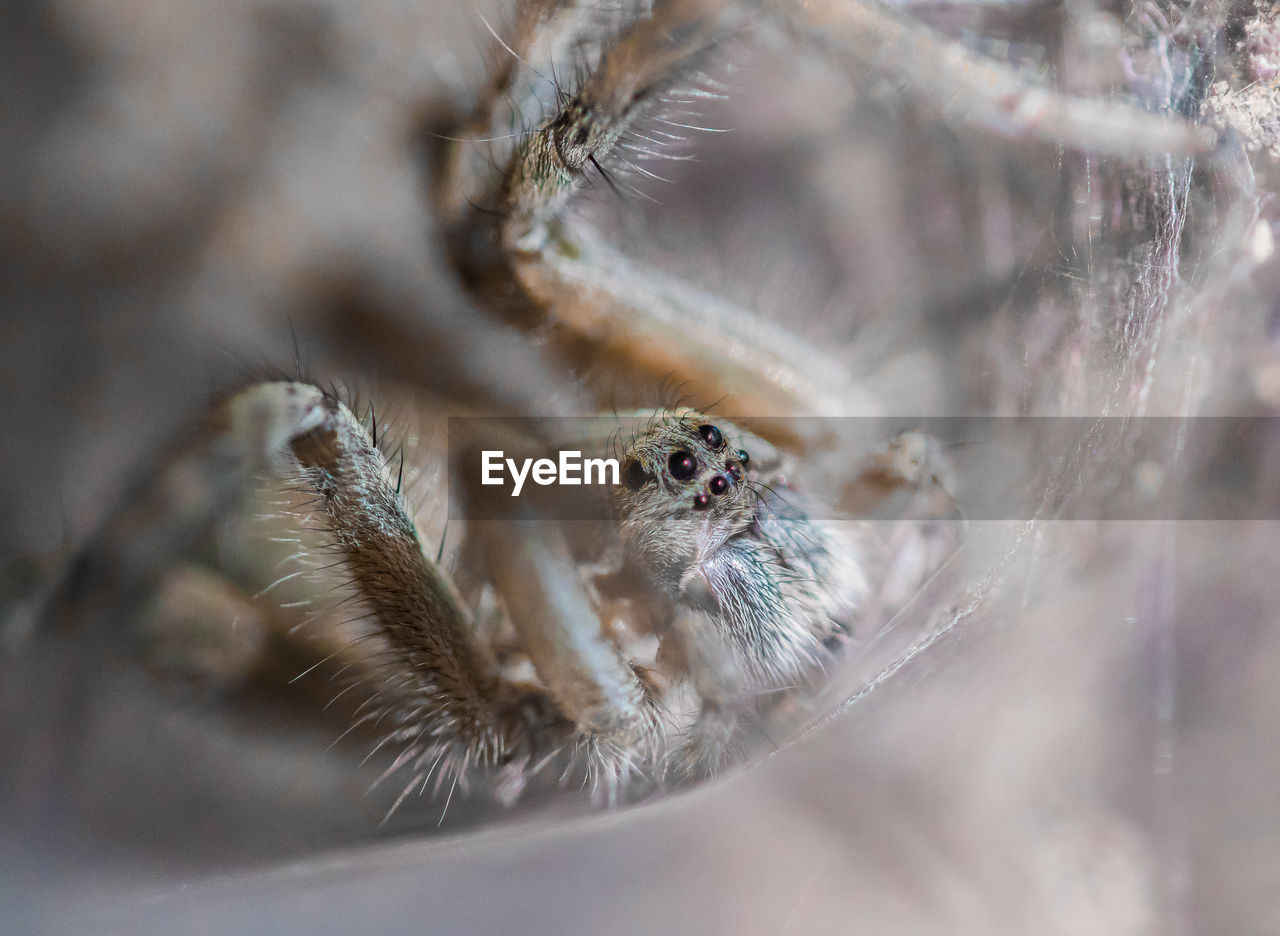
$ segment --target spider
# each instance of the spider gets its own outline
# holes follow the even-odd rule
[[[487,767],[496,795],[511,804],[528,781],[554,765],[562,781],[576,768],[612,803],[628,780],[674,780],[717,774],[747,751],[739,723],[767,711],[775,696],[812,682],[848,637],[869,587],[870,547],[855,534],[830,525],[790,483],[776,448],[724,421],[683,408],[659,414],[625,447],[623,480],[612,500],[611,521],[620,535],[597,534],[578,544],[535,512],[518,513],[516,524],[477,522],[464,555],[480,562],[502,603],[501,625],[482,627],[450,577],[426,553],[404,496],[404,446],[389,454],[372,406],[363,420],[333,392],[300,381],[273,381],[235,391],[206,418],[199,434],[82,555],[67,586],[54,598],[49,620],[76,633],[99,610],[80,593],[85,583],[115,578],[129,583],[103,620],[109,630],[122,613],[154,621],[145,599],[166,579],[172,550],[223,511],[239,512],[255,478],[282,478],[284,487],[249,499],[257,510],[272,496],[277,521],[290,519],[271,539],[297,546],[282,575],[262,589],[259,598],[311,570],[319,586],[335,576],[348,600],[322,606],[329,613],[356,603],[326,639],[336,648],[310,668],[341,658],[344,688],[329,703],[357,687],[364,696],[347,731],[371,732],[393,756],[381,778],[407,773],[391,812],[412,792],[462,783]],[[155,668],[234,680],[255,652],[232,637],[236,607],[227,601],[209,659],[200,655],[200,629],[181,625],[180,591],[156,624],[131,629]],[[860,477],[877,498],[894,489],[944,485],[945,457],[899,440],[868,458]],[[200,500],[185,523],[171,498]],[[655,658],[641,663],[645,637],[658,639]],[[165,518],[149,535],[138,530],[154,516]],[[597,568],[590,590],[578,570]]]
[[[426,385],[427,394],[398,389],[403,423],[424,413],[527,412],[532,405],[578,415],[648,405],[672,382],[696,392],[702,401],[723,400],[747,417],[783,417],[752,433],[717,414],[725,404],[672,411],[636,434],[623,450],[626,482],[614,503],[619,539],[567,541],[533,517],[507,538],[453,531],[431,514],[417,528],[400,503],[403,490],[445,485],[448,472],[438,450],[409,457],[407,479],[395,445],[427,449],[429,436],[300,378],[259,382],[227,395],[69,565],[40,625],[53,641],[77,640],[77,658],[169,655],[162,668],[192,671],[215,692],[257,693],[268,675],[290,679],[313,667],[363,689],[314,700],[321,675],[299,681],[303,722],[328,705],[388,760],[386,776],[400,776],[393,801],[488,770],[497,799],[513,802],[532,777],[578,769],[610,798],[628,780],[658,782],[718,772],[741,758],[757,726],[744,723],[786,710],[857,632],[859,609],[874,590],[870,547],[849,531],[826,526],[810,507],[872,477],[912,488],[945,472],[885,471],[895,449],[859,451],[825,418],[879,411],[842,351],[806,337],[803,314],[786,326],[642,259],[625,256],[591,218],[627,210],[643,195],[656,158],[686,159],[703,108],[733,94],[733,78],[720,73],[744,47],[822,50],[821,62],[845,55],[898,75],[933,107],[1024,143],[1033,140],[1136,159],[1152,154],[1182,159],[1208,150],[1214,137],[1176,113],[1192,92],[1194,67],[1175,55],[1168,86],[1144,102],[1169,114],[1050,92],[1028,70],[965,50],[934,31],[872,4],[661,0],[652,4],[527,3],[493,29],[496,56],[482,93],[472,108],[426,107],[417,130],[426,201],[449,282],[424,332],[372,303],[359,285],[323,280],[340,298],[329,322],[340,335],[359,324],[360,337],[400,380]],[[278,608],[284,584],[255,599],[244,569],[285,559],[260,544],[287,539],[293,553],[332,554],[336,585],[372,617],[303,651],[290,636],[300,621]],[[227,519],[262,510],[261,477],[286,476],[284,506],[265,511],[317,528],[247,537]],[[203,651],[204,607],[225,626]],[[53,718],[73,723],[89,703],[82,694]],[[92,687],[91,664],[82,661],[65,679]],[[157,639],[151,622],[196,618]],[[657,641],[651,666],[631,648]],[[211,578],[180,563],[198,563],[224,571]],[[61,775],[57,752],[42,775]]]

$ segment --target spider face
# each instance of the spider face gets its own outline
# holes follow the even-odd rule
[[[664,419],[661,426],[650,431],[628,448],[625,456],[627,477],[636,483],[628,483],[629,490],[638,490],[646,481],[653,481],[672,494],[690,490],[719,497],[724,496],[743,479],[747,453],[740,449],[731,450],[720,428],[710,424],[695,425],[699,416],[694,414]]]
[[[753,520],[760,498],[745,470],[745,450],[734,447],[742,434],[728,423],[712,423],[699,413],[684,413],[657,418],[653,427],[627,447],[624,457],[626,483],[617,493],[616,500],[624,534],[637,555],[654,558],[664,567],[677,560],[686,563],[698,555],[714,550],[727,538],[745,529]]]

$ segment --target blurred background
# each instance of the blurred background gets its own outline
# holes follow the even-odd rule
[[[975,524],[957,557],[833,682],[830,720],[762,762],[714,783],[607,815],[570,791],[513,813],[464,804],[440,830],[430,801],[388,828],[363,794],[374,776],[351,751],[327,755],[332,730],[237,699],[155,692],[118,647],[40,634],[38,607],[67,561],[193,425],[216,393],[299,358],[315,377],[481,401],[510,399],[526,385],[531,412],[574,408],[588,384],[608,408],[608,389],[467,295],[424,194],[433,165],[422,133],[475,107],[509,11],[500,3],[308,0],[15,0],[0,13],[0,387],[4,748],[0,910],[6,932],[211,932],[846,933],[1270,933],[1280,918],[1280,610],[1276,521],[1177,521],[1183,475],[1221,477],[1221,496],[1273,517],[1280,498],[1280,436],[1263,421],[1241,438],[1224,426],[1217,446],[1134,457],[1148,416],[1274,416],[1280,403],[1280,275],[1275,260],[1280,28],[1267,6],[923,1],[899,9],[940,37],[1107,107],[1186,114],[1221,134],[1212,153],[1146,155],[1141,122],[1115,121],[1107,156],[1055,141],[952,93],[936,58],[890,63],[849,56],[765,15],[707,68],[729,91],[705,106],[705,124],[733,132],[691,134],[687,162],[654,165],[669,181],[633,180],[652,200],[596,189],[578,205],[625,253],[722,295],[818,344],[846,368],[871,416],[1125,416],[1131,433],[1102,444],[1087,433],[1044,454],[1044,509],[1020,522]],[[1166,521],[1056,520],[1068,493],[1077,505],[1118,486],[1170,506]],[[30,767],[64,760],[93,766],[64,777]]]

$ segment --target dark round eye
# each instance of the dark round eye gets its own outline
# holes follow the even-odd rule
[[[623,482],[628,489],[635,491],[652,479],[652,475],[646,471],[638,460],[632,460],[627,466],[624,473]]]
[[[698,432],[706,443],[713,449],[718,449],[722,447],[724,443],[723,435],[717,426],[710,425],[703,425],[698,427]]]
[[[694,510],[699,511],[707,509],[710,504],[710,497],[704,493],[700,493],[695,496],[693,503]]]
[[[738,450],[736,454],[738,459],[744,467],[748,465],[750,460],[750,457],[748,452],[744,450]]]
[[[729,489],[729,483],[723,475],[716,475],[711,480],[709,484],[709,488],[712,494],[719,496],[724,494]]]
[[[697,463],[693,455],[687,451],[680,450],[672,453],[669,458],[668,465],[670,472],[675,479],[683,481],[691,478],[697,473]]]

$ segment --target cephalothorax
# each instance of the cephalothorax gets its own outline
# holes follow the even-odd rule
[[[682,744],[679,759],[702,772],[713,771],[729,758],[738,716],[756,706],[762,697],[810,679],[820,668],[828,642],[847,630],[867,589],[865,546],[843,531],[838,532],[810,516],[805,496],[786,486],[773,448],[727,424],[694,412],[661,417],[628,448],[624,487],[617,496],[621,530],[631,556],[642,565],[653,586],[672,604],[663,634],[663,657],[678,660],[700,697],[700,715]]]

